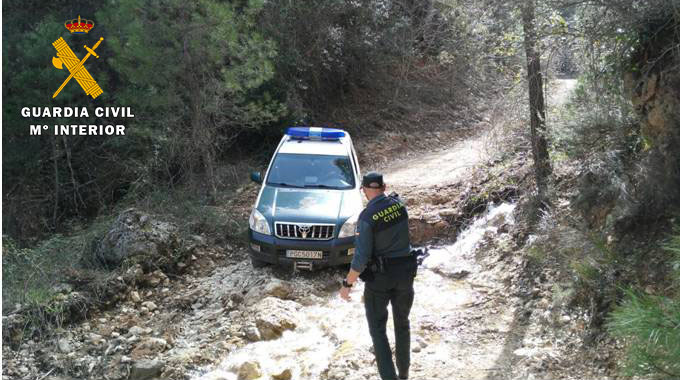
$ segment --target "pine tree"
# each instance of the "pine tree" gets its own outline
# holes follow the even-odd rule
[[[152,1],[124,0],[117,4],[117,11],[110,13],[101,12],[99,18],[118,28],[110,34],[109,43],[115,53],[109,62],[122,78],[119,98],[122,104],[133,104],[141,115],[164,159],[162,163],[167,166],[180,166],[182,173],[203,173],[207,179],[211,195],[216,195],[215,162],[218,153],[229,146],[235,137],[245,129],[261,127],[278,118],[284,108],[260,88],[275,74],[271,60],[276,56],[275,46],[256,31],[255,18],[262,4],[252,1],[238,7],[228,3],[211,0],[189,2],[178,0],[158,0]]]

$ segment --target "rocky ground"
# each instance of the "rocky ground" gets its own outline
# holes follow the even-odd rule
[[[175,241],[172,233],[153,233],[160,224],[166,232],[173,229],[150,216],[131,211],[133,221],[121,217],[127,227],[114,228],[97,251],[116,261],[121,244],[138,251],[153,250],[181,255],[170,265],[159,258],[157,267],[132,262],[117,280],[120,291],[116,306],[93,311],[84,321],[51,331],[41,340],[26,339],[3,345],[3,379],[193,379],[197,380],[238,379],[378,379],[361,302],[362,285],[353,291],[351,303],[338,298],[339,284],[347,269],[341,268],[296,273],[275,268],[252,269],[244,246],[238,243],[215,246],[198,236],[186,241]],[[408,203],[413,241],[431,246],[431,255],[418,273],[412,320],[412,379],[605,379],[611,376],[611,352],[580,349],[586,325],[584,316],[566,312],[559,306],[556,273],[546,270],[537,273],[526,258],[534,239],[523,225],[515,202],[528,178],[530,158],[520,151],[503,160],[493,159],[484,148],[488,135],[480,133],[465,135],[451,145],[425,153],[412,152],[389,165],[380,161],[361,169],[383,169],[387,181]],[[229,207],[240,203],[246,218],[257,188],[247,185]],[[138,222],[149,241],[125,232]],[[3,318],[3,326],[16,319],[11,313]]]

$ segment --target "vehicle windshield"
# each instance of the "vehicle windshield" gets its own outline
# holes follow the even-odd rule
[[[269,172],[267,183],[269,185],[304,188],[318,188],[349,189],[354,188],[355,183],[349,156],[317,155],[281,153],[276,156]]]

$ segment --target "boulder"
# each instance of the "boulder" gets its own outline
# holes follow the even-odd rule
[[[273,279],[265,285],[263,292],[266,296],[267,295],[282,299],[288,299],[293,292],[293,288],[289,282],[277,279]]]
[[[90,333],[89,336],[89,341],[94,344],[97,345],[98,345],[105,342],[104,338],[101,335],[93,333]]]
[[[69,353],[74,350],[68,339],[64,338],[60,338],[57,343],[59,350],[63,353]]]
[[[152,355],[157,354],[164,351],[168,345],[167,341],[165,339],[152,337],[146,337],[141,342],[136,345],[131,354],[133,358],[139,358]]]
[[[145,328],[147,329],[138,326],[134,326],[130,328],[129,327],[128,333],[131,335],[139,336],[143,335],[147,335],[151,333],[153,331],[149,328]]]
[[[134,208],[125,211],[120,214],[109,231],[96,245],[94,252],[94,258],[102,264],[110,268],[120,266],[124,261],[134,264],[139,263],[147,271],[152,268],[160,267],[166,269],[173,269],[177,261],[176,253],[181,245],[177,227],[173,224],[167,222],[156,220],[152,217]]]
[[[272,377],[272,379],[277,380],[291,380],[292,378],[292,373],[290,369],[286,369],[277,374],[273,374]]]
[[[238,380],[250,380],[260,378],[262,374],[259,363],[252,361],[246,361],[239,367],[238,372]]]
[[[128,268],[126,272],[126,276],[138,283],[142,282],[144,279],[144,272],[142,266],[138,264],[136,264]]]
[[[298,322],[296,316],[296,308],[299,305],[292,301],[286,301],[272,297],[266,297],[259,302],[254,308],[255,322],[260,335],[263,340],[271,340],[279,338],[285,330],[294,330],[297,326]]]
[[[261,339],[260,331],[254,326],[250,326],[245,329],[245,335],[248,340],[253,342],[258,341],[262,340]]]
[[[157,305],[153,302],[151,301],[147,301],[142,303],[142,306],[147,308],[149,311],[153,311],[157,309]]]
[[[454,217],[459,215],[459,211],[457,209],[453,208],[446,208],[439,210],[438,213],[441,218],[449,218]]]
[[[158,360],[139,360],[134,363],[131,369],[129,380],[145,380],[150,379],[158,375],[161,371],[164,366],[164,363]]]
[[[130,298],[134,303],[138,303],[141,302],[141,298],[138,292],[136,291],[132,291],[130,294]]]
[[[168,277],[161,270],[157,270],[148,274],[143,277],[142,282],[146,285],[150,287],[155,287],[163,283],[164,284],[169,282]]]

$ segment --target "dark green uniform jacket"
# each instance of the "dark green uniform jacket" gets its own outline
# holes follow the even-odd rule
[[[366,207],[359,216],[355,241],[356,249],[351,265],[352,269],[358,272],[363,272],[371,259],[372,255],[383,255],[388,258],[408,256],[410,251],[407,210],[403,202],[394,196],[387,196],[382,194],[369,201]]]

